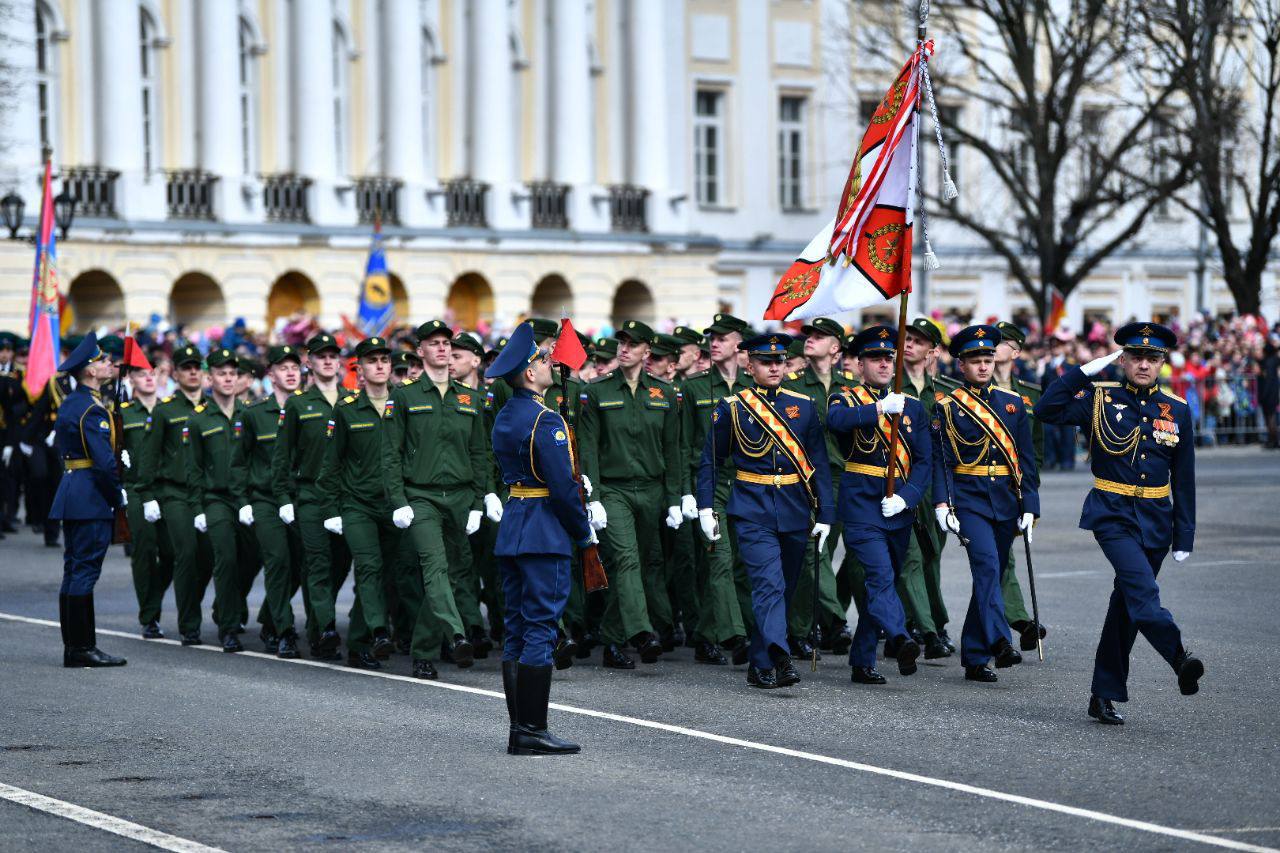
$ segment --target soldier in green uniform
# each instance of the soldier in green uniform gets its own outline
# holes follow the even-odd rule
[[[586,386],[579,419],[578,436],[583,474],[594,484],[588,511],[597,530],[602,530],[602,555],[609,579],[600,637],[605,644],[604,666],[632,670],[636,664],[621,649],[626,642],[635,646],[645,664],[656,662],[663,648],[653,630],[646,593],[646,577],[661,560],[659,526],[664,518],[674,527],[684,519],[681,509],[682,486],[687,480],[680,463],[680,429],[675,387],[643,370],[656,334],[642,321],[628,320],[617,330],[619,368]]]
[[[401,532],[393,521],[387,480],[382,464],[386,423],[392,418],[388,387],[391,371],[391,350],[385,338],[370,337],[357,344],[354,352],[363,389],[343,397],[334,408],[326,426],[327,442],[318,480],[325,530],[344,537],[353,558],[356,594],[350,617],[347,645],[349,666],[365,669],[381,669],[381,663],[394,651],[387,624],[382,575],[385,567],[394,566]]]
[[[492,477],[480,392],[448,379],[453,337],[447,324],[435,319],[418,327],[418,353],[425,367],[421,379],[400,385],[392,394],[380,469],[385,483],[395,525],[412,537],[422,577],[423,599],[416,615],[411,651],[414,677],[433,679],[439,677],[433,661],[439,657],[443,645],[456,665],[463,669],[474,663],[474,647],[468,638],[468,620],[482,628],[470,572],[471,556],[467,539],[479,529],[484,506],[493,512],[497,497],[486,491]]]
[[[143,514],[143,503],[139,494],[138,499],[129,501],[126,507],[132,547],[130,556],[132,575],[139,606],[139,621],[144,639],[162,639],[164,635],[159,625],[163,596],[172,581],[173,555],[167,536],[160,536],[156,525],[146,523]],[[155,369],[133,369],[128,372],[133,398],[121,404],[122,438],[121,461],[123,469],[122,484],[128,494],[137,495],[142,447],[152,412],[157,403]]]
[[[668,561],[668,591],[680,614],[680,624],[674,639],[675,644],[690,646],[698,650],[697,628],[701,621],[700,580],[698,555],[701,545],[696,524],[684,524],[677,530],[664,533],[672,542],[671,557]],[[683,462],[691,457],[692,451],[685,429],[688,415],[686,410],[692,403],[684,394],[683,387],[689,376],[695,373],[705,336],[697,330],[687,326],[677,326],[668,337],[670,346],[677,352],[673,381],[676,386],[680,413],[681,435],[681,474],[690,477],[682,488],[682,494],[692,494],[694,471]]]
[[[308,340],[306,345],[312,385],[301,394],[288,397],[283,410],[272,455],[271,481],[274,501],[279,505],[278,517],[287,526],[296,527],[303,551],[303,576],[314,618],[308,622],[307,632],[312,656],[323,660],[338,660],[341,639],[336,627],[335,599],[349,571],[351,555],[342,536],[333,534],[324,527],[325,498],[318,481],[326,446],[327,426],[339,397],[338,375],[343,363],[339,346],[332,335],[321,331]]]
[[[265,622],[269,621],[277,637],[276,655],[284,659],[298,658],[297,638],[291,601],[302,580],[303,551],[296,525],[286,525],[280,518],[272,481],[272,465],[275,447],[286,403],[290,396],[301,395],[301,352],[295,345],[282,345],[269,348],[267,355],[272,394],[246,407],[241,417],[243,427],[237,449],[239,456],[236,468],[246,479],[240,492],[245,502],[238,511],[241,524],[252,527],[262,556],[265,594]],[[304,587],[304,605],[308,598]]]
[[[812,549],[806,549],[805,557],[788,614],[788,624],[792,655],[806,659],[812,654],[811,642],[815,634],[822,638],[822,645],[837,654],[847,654],[852,640],[847,621],[847,604],[842,606],[837,594],[836,577],[832,570],[832,558],[839,542],[842,527],[837,523],[821,552],[816,570],[819,586],[819,630],[814,633],[812,594],[815,569]],[[813,402],[821,421],[825,425],[828,399],[831,393],[851,389],[857,382],[854,375],[839,368],[845,330],[839,323],[829,318],[821,317],[809,321],[801,330],[805,337],[802,351],[807,365],[801,372],[790,373],[783,381],[782,387],[808,396]],[[837,494],[844,471],[844,459],[833,432],[823,429],[827,444],[832,493]],[[851,557],[841,569],[861,573]],[[854,591],[863,585],[852,578],[845,578]]]
[[[736,537],[732,535],[731,521],[724,511],[733,477],[731,458],[716,473],[714,505],[723,527],[731,533],[712,546],[698,530],[695,553],[700,609],[695,635],[695,661],[721,666],[727,662],[720,647],[731,649],[735,666],[747,663],[748,625],[744,620],[750,620],[750,587],[737,554]],[[712,368],[688,375],[681,386],[684,403],[683,435],[686,448],[684,476],[694,479],[701,460],[715,405],[722,399],[753,383],[748,373],[739,369],[738,346],[748,325],[730,314],[716,314],[712,325],[703,331],[709,340]]]
[[[422,596],[421,573],[418,568],[417,554],[410,536],[402,535],[394,569],[389,571],[384,568],[384,589],[396,654],[410,655],[412,635]],[[408,380],[420,378],[423,371],[421,360],[414,351],[403,350],[392,353],[392,377],[389,385],[393,390]]]
[[[200,548],[193,520],[199,511],[191,484],[190,421],[197,407],[202,401],[203,355],[189,343],[173,353],[173,374],[179,393],[163,398],[155,407],[140,450],[136,491],[143,504],[143,515],[146,522],[160,524],[158,535],[167,539],[173,554],[173,583],[182,645],[201,645],[201,602],[212,571],[208,548]]]
[[[597,377],[601,377],[610,373],[617,368],[617,359],[618,341],[611,337],[602,337],[594,339],[591,358]]]
[[[238,453],[236,448],[242,428],[242,406],[236,396],[238,365],[236,356],[229,349],[216,349],[207,356],[212,396],[196,405],[187,424],[191,463],[191,489],[197,510],[192,524],[198,532],[207,534],[212,551],[215,596],[214,615],[223,652],[244,651],[237,633],[244,608],[242,572],[253,572],[255,567],[242,566],[238,559],[239,509],[243,504],[244,471],[237,465]]]
[[[1001,343],[997,346],[992,382],[1021,396],[1032,425],[1032,434],[1037,470],[1043,470],[1044,450],[1044,425],[1034,417],[1033,408],[1043,393],[1040,384],[1023,380],[1013,374],[1014,362],[1020,354],[1025,343],[1025,333],[1015,324],[1003,321],[996,324],[1002,335]],[[1006,618],[1011,628],[1020,634],[1019,647],[1024,651],[1036,650],[1037,642],[1035,626],[1024,602],[1016,571],[1016,547],[1010,552],[1002,580],[1002,589]],[[1047,630],[1042,623],[1039,627],[1039,638],[1047,637]]]

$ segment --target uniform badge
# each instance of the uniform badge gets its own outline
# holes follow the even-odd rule
[[[712,417],[713,423],[718,422],[720,414],[719,409],[713,411]]]
[[[277,423],[278,428],[284,424],[286,415],[286,411],[283,407],[279,412]]]
[[[942,402],[945,398],[945,394],[941,392],[935,391],[935,402]]]
[[[461,405],[471,406],[471,394],[457,394],[457,402]]]
[[[800,414],[800,409],[798,405],[794,405],[785,407],[785,413],[789,419],[797,419]]]
[[[1163,419],[1173,421],[1172,407],[1171,404],[1163,403],[1157,403],[1157,405],[1160,410],[1160,417]]]
[[[330,438],[333,436],[335,428],[335,422],[333,419],[329,419],[327,423],[326,432],[326,438]]]
[[[189,443],[189,428],[184,425],[182,429],[181,438],[181,442],[185,445]]]
[[[1029,396],[1024,394],[1022,397],[1024,404],[1028,406],[1032,406],[1033,402]]]
[[[1007,403],[1006,406],[1006,410],[1009,414],[1013,414],[1017,411],[1017,407],[1011,403]]]
[[[99,426],[100,429],[105,430],[109,430],[110,428],[109,423],[105,420],[101,420]]]
[[[656,386],[648,388],[650,399],[664,399],[663,389]]]
[[[388,399],[384,409],[384,418],[389,419],[393,417],[395,408],[394,399]]]
[[[1084,390],[1080,390],[1074,395],[1076,399],[1082,399],[1086,396],[1086,392]]]
[[[235,438],[240,438],[242,433],[242,422],[238,420],[233,423],[233,433]]]
[[[562,446],[567,444],[567,436],[565,431],[557,429],[553,435],[556,446]]]

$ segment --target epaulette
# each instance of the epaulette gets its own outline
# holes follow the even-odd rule
[[[121,403],[121,410],[126,409],[133,405],[133,401],[125,401]]]
[[[357,399],[357,395],[349,395],[343,398],[340,402],[344,404],[348,404],[352,403]]]
[[[413,384],[418,381],[416,378],[408,378],[401,383],[401,387],[408,386]]]
[[[206,407],[206,404],[203,403],[196,405],[194,411],[197,413],[203,413]]]
[[[1185,404],[1188,402],[1183,398],[1173,393],[1167,388],[1162,386],[1157,389],[1165,395],[1181,403]]]
[[[651,379],[666,386],[672,385],[672,383],[653,373],[645,369],[644,374]]]
[[[613,377],[618,373],[618,369],[616,369],[607,373],[597,377],[591,380],[591,384],[596,384],[605,380]]]
[[[808,395],[779,386],[778,393],[812,401]]]
[[[909,393],[902,392],[904,397],[914,400],[919,401],[919,397]]]
[[[791,372],[787,374],[787,378],[791,380],[799,380],[801,377],[798,372]]]
[[[253,402],[249,406],[258,406],[266,404],[274,399],[274,395],[266,395],[260,399]]]
[[[1021,399],[1021,395],[1014,391],[992,384],[991,387],[994,390],[1002,392]]]
[[[848,371],[840,370],[839,373],[844,380],[852,381],[856,379],[852,372]]]
[[[300,388],[296,389],[292,392],[292,396],[297,396],[301,395],[305,392]]]
[[[1110,381],[1096,380],[1092,382],[1092,386],[1096,388],[1116,387],[1120,387],[1121,383],[1117,381]]]
[[[952,390],[960,387],[962,383],[953,377],[944,374],[940,374],[933,378],[935,383],[941,385],[949,390]]]
[[[161,403],[168,403],[170,402],[175,398],[171,395],[165,397],[160,400]]]
[[[1039,391],[1043,391],[1043,387],[1039,383],[1035,382],[1022,380],[1018,380],[1021,384],[1034,390]]]
[[[711,374],[711,370],[707,370],[701,371],[686,376],[685,381],[687,382],[691,380],[702,378]]]

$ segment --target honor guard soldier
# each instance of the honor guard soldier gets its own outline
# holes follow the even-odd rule
[[[158,525],[159,535],[167,538],[173,554],[173,584],[182,645],[201,645],[201,602],[211,574],[211,556],[208,548],[200,548],[194,521],[200,511],[191,485],[192,471],[190,448],[191,419],[197,406],[203,403],[203,355],[188,343],[173,352],[174,378],[178,386],[178,392],[162,399],[153,409],[139,459],[133,461],[139,466],[138,499],[143,500],[144,521]]]
[[[700,525],[709,541],[719,540],[714,507],[715,469],[732,455],[735,473],[727,507],[750,581],[755,622],[749,650],[748,684],[763,689],[791,686],[801,680],[791,659],[787,631],[787,613],[812,536],[821,551],[834,518],[825,434],[816,406],[808,396],[781,388],[789,335],[774,333],[749,338],[738,346],[750,356],[748,366],[755,384],[721,400],[714,409],[697,479]]]
[[[50,509],[50,518],[62,521],[65,535],[63,580],[58,597],[66,667],[102,667],[126,665],[125,659],[102,653],[96,646],[96,636],[93,591],[111,540],[115,511],[126,499],[117,476],[114,425],[99,390],[115,370],[97,343],[96,335],[91,332],[57,369],[76,380],[78,385],[60,403],[54,429],[55,444],[64,472]]]
[[[544,406],[542,394],[552,385],[552,371],[547,348],[536,345],[531,325],[523,322],[513,333],[507,346],[486,372],[486,377],[504,377],[514,394],[495,419],[492,436],[495,458],[510,495],[500,524],[495,548],[506,604],[502,674],[510,721],[509,754],[563,754],[579,752],[579,745],[563,740],[548,732],[547,714],[558,623],[570,595],[572,547],[593,544],[596,540],[572,472],[572,453],[565,422],[558,413]]]
[[[1122,349],[1079,367],[1070,365],[1047,389],[1036,407],[1036,415],[1046,423],[1078,426],[1087,430],[1094,484],[1085,501],[1079,527],[1091,531],[1115,572],[1115,581],[1096,654],[1088,714],[1103,724],[1123,724],[1112,703],[1128,701],[1127,684],[1130,652],[1139,631],[1174,669],[1182,695],[1194,695],[1205,665],[1184,647],[1181,633],[1169,611],[1162,606],[1156,578],[1166,553],[1172,548],[1175,562],[1183,562],[1192,551],[1195,529],[1194,432],[1188,403],[1156,385],[1166,355],[1176,344],[1176,337],[1168,328],[1148,321],[1122,325],[1113,338]],[[1119,357],[1125,382],[1090,381]]]
[[[972,594],[962,633],[961,654],[967,681],[994,682],[998,676],[986,665],[993,658],[998,669],[1020,664],[1022,655],[1012,647],[1000,586],[1016,530],[1031,538],[1033,521],[1039,513],[1038,476],[1032,443],[1030,420],[1020,396],[991,384],[996,350],[1001,334],[993,325],[977,325],[962,330],[951,340],[950,353],[958,359],[965,382],[942,399],[935,413],[934,494],[936,518],[940,528],[956,534],[966,543],[973,583]]]
[[[849,654],[853,683],[884,684],[887,680],[874,668],[878,633],[886,633],[886,657],[895,657],[902,676],[916,673],[920,646],[907,632],[906,616],[894,585],[906,558],[916,507],[925,496],[932,469],[932,441],[924,409],[917,399],[889,390],[894,376],[897,332],[886,326],[874,326],[858,332],[854,345],[861,361],[862,384],[831,394],[827,416],[828,431],[839,438],[844,464],[838,494],[838,516],[844,527],[845,544],[864,569],[865,594],[854,598],[859,604],[859,617]],[[893,458],[895,490],[891,497],[885,496],[890,459],[891,415],[901,416]]]

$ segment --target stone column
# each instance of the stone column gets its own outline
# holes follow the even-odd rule
[[[312,222],[324,225],[355,224],[354,193],[346,192],[341,199],[335,190],[338,185],[345,184],[348,176],[341,173],[335,161],[334,82],[332,62],[334,45],[334,24],[329,3],[323,2],[292,2],[290,20],[292,34],[291,91],[293,134],[292,169],[296,174],[310,179],[309,212]]]
[[[489,226],[499,229],[528,227],[529,204],[515,201],[513,195],[524,190],[517,186],[515,149],[516,133],[512,120],[514,88],[510,35],[511,25],[507,0],[475,0],[469,5],[470,25],[471,94],[469,112],[471,177],[489,185],[486,208]]]
[[[200,169],[219,178],[213,185],[215,218],[221,221],[243,221],[249,218],[242,196],[243,160],[239,91],[239,21],[236,5],[218,0],[198,0],[195,18],[197,33],[197,103],[196,162]]]
[[[551,79],[550,122],[551,178],[570,187],[568,202],[570,228],[582,231],[604,231],[609,227],[608,206],[593,201],[593,197],[602,196],[605,191],[594,183],[594,153],[591,148],[592,136],[590,128],[595,119],[588,50],[588,34],[590,27],[585,0],[551,0]]]
[[[116,212],[122,219],[163,218],[163,209],[154,210],[154,192],[148,192],[149,184],[159,183],[159,201],[163,206],[163,180],[159,172],[152,176],[143,175],[144,161],[141,101],[140,13],[138,3],[133,0],[103,0],[94,6],[92,36],[95,41],[96,75],[97,83],[93,97],[96,107],[97,165],[120,173],[116,181]],[[154,115],[159,116],[162,105],[161,87],[157,87],[157,102],[153,105]],[[156,138],[163,138],[163,134],[157,131]]]
[[[669,47],[666,32],[667,16],[672,9],[681,9],[683,4],[648,0],[631,0],[628,33],[632,100],[630,181],[650,191],[647,214],[649,230],[657,232],[676,230],[679,226],[671,207],[669,112],[672,106],[668,101],[667,75],[669,62],[683,54]]]
[[[426,145],[421,107],[424,82],[422,75],[423,53],[422,21],[419,0],[383,0],[380,82],[382,125],[382,175],[404,181],[398,198],[402,224],[417,226],[442,224],[441,214],[432,212],[426,201],[426,183],[434,183],[434,175],[425,175]],[[432,98],[438,97],[438,93],[430,92]]]

